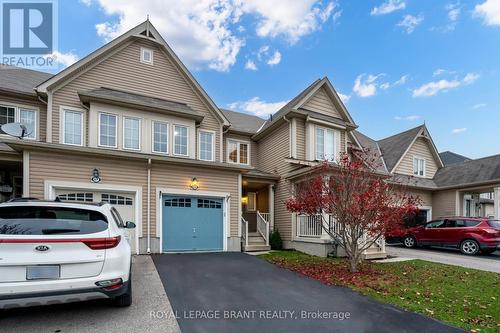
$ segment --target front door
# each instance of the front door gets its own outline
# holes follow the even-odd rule
[[[162,230],[162,246],[163,252],[204,251],[223,251],[223,199],[219,198],[206,198],[186,196],[164,196],[162,203],[162,221],[163,225]]]

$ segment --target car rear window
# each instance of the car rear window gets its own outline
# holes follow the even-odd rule
[[[496,229],[500,229],[500,220],[488,220],[488,224],[492,227]]]
[[[108,224],[106,217],[101,213],[96,211],[83,209],[63,207],[35,206],[12,206],[10,207],[0,207],[0,234],[31,235],[89,234],[107,230]]]

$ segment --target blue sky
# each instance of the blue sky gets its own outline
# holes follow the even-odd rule
[[[343,95],[347,107],[362,131],[376,140],[426,122],[440,151],[450,150],[475,158],[500,153],[500,42],[500,0],[439,1],[431,0],[316,1],[312,0],[283,1],[279,0],[218,0],[150,1],[124,0],[82,0],[78,1],[59,1],[59,48],[61,62],[66,65],[83,57],[116,36],[144,20],[148,13],[154,24],[218,105],[266,117],[316,79],[327,75],[339,93]]]

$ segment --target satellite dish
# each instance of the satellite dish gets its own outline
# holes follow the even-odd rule
[[[21,123],[9,123],[5,124],[0,126],[0,127],[3,132],[11,136],[21,139],[31,134],[32,133],[28,133],[28,131],[25,125]]]

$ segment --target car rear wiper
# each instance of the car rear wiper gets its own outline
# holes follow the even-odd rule
[[[52,234],[65,233],[76,232],[80,232],[80,230],[78,229],[70,229],[60,228],[58,229],[42,229],[42,233],[45,234]]]

